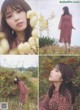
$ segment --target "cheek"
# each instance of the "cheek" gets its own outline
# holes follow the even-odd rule
[[[12,28],[14,28],[14,21],[12,19],[8,19],[7,21],[6,19],[6,23]]]
[[[55,80],[60,80],[61,78],[61,77],[60,73],[57,73],[53,74],[52,78]]]
[[[23,17],[24,21],[27,22],[26,12],[25,14],[24,12]]]

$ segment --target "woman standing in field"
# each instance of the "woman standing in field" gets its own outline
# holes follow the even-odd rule
[[[69,12],[69,8],[66,6],[64,7],[63,8],[63,14],[61,16],[60,22],[58,27],[61,31],[60,32],[60,37],[59,41],[60,43],[64,43],[65,47],[66,54],[69,50],[70,51],[71,38],[72,30],[72,29],[76,29],[73,27],[72,20],[72,16]]]
[[[32,9],[31,8],[24,0],[5,0],[3,4],[2,3],[1,12],[1,16],[2,14],[1,19],[1,29],[3,33],[4,31],[5,35],[6,33],[7,39],[10,45],[10,49],[16,48],[22,41],[23,43],[27,41],[28,41],[29,37],[31,36],[32,28],[31,28],[29,19],[27,19],[27,12]]]
[[[61,63],[60,63],[56,65],[50,73],[49,77],[49,81],[52,83],[50,87],[48,92],[40,105],[40,109],[38,110],[72,110],[72,105],[75,101],[75,97],[73,89],[73,85],[71,81],[71,79],[73,76],[73,70],[69,65]]]
[[[15,77],[14,82],[15,85],[16,83],[18,90],[19,88],[19,100],[20,110],[23,110],[23,105],[26,103],[28,95],[28,89],[27,85],[25,85],[23,81],[19,80],[19,78],[17,77]]]

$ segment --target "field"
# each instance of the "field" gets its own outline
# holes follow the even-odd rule
[[[66,52],[64,47],[63,46],[61,47],[57,45],[48,45],[50,46],[46,46],[39,48],[39,54],[51,54],[56,55],[63,54],[64,55],[65,54],[72,55],[76,54],[74,55],[79,55],[80,53],[80,47],[71,47],[70,51],[68,52]]]
[[[43,99],[45,95],[48,91],[51,84],[48,79],[49,77],[50,72],[54,67],[54,66],[60,62],[63,63],[71,65],[71,67],[72,67],[74,71],[74,75],[72,79],[72,80],[74,87],[75,98],[75,102],[73,106],[73,110],[80,110],[80,56],[59,56],[61,55],[57,56],[50,56],[52,55],[48,56],[49,55],[45,56],[40,56],[39,59],[39,66],[40,64],[39,69],[39,99],[40,103],[39,104],[41,108],[41,102]]]
[[[20,110],[19,105],[18,96],[19,92],[13,91],[11,91],[15,88],[14,85],[11,85],[11,88],[9,85],[11,84],[9,83],[16,74],[20,79],[24,79],[23,82],[24,80],[25,84],[27,84],[29,90],[29,94],[28,99],[24,105],[23,108],[23,110],[37,110],[38,106],[37,107],[38,103],[37,97],[38,91],[38,78],[36,77],[32,77],[32,72],[30,71],[25,71],[24,72],[22,71],[17,70],[19,71],[16,70],[16,72],[12,77],[10,76],[13,71],[13,70],[7,68],[7,70],[5,69],[3,70],[2,68],[0,71],[0,83],[1,81],[0,87],[2,84],[2,77],[4,72],[4,78],[3,83],[7,80],[6,85],[8,89],[8,90],[5,91],[4,89],[6,88],[4,86],[3,89],[0,89],[0,93],[3,95],[0,95],[0,102],[8,102],[9,109],[7,110]],[[6,95],[4,97],[3,91]],[[8,80],[6,79],[8,78]]]

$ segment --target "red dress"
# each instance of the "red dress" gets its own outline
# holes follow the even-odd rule
[[[40,109],[38,110],[72,110],[71,97],[70,93],[67,91],[66,93],[66,97],[60,94],[59,92],[55,91],[54,92],[54,93],[51,99],[49,98],[48,93],[40,105]]]
[[[20,40],[17,36],[16,38],[12,44],[11,47],[12,49],[17,48],[20,43],[24,43],[25,41]]]
[[[22,82],[24,81],[19,81],[19,83],[18,87],[20,91],[19,99],[20,103],[24,104],[26,101],[26,99],[28,95],[28,90],[27,86]]]
[[[62,42],[65,43],[69,43],[70,45],[71,41],[71,37],[73,25],[72,24],[72,15],[62,15],[61,18],[59,25],[59,27],[57,27],[61,30],[60,34],[60,38],[59,40],[62,44]]]

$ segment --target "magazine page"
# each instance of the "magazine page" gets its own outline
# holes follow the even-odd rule
[[[2,56],[4,55],[0,56],[0,110],[38,110],[38,97],[37,99],[38,95],[38,57],[37,55],[29,56],[23,56],[25,55],[19,56],[13,56],[15,55],[9,56]]]
[[[32,54],[30,55],[37,54],[38,54],[38,0],[33,1],[31,0],[11,0],[13,1],[5,0],[1,0],[0,3],[0,40],[1,44],[0,49],[0,54],[10,54],[25,55]]]
[[[79,38],[80,32],[80,25],[79,20],[80,16],[79,12],[80,8],[80,0],[54,0],[54,1],[52,0],[48,1],[50,0],[45,0],[43,1],[39,0],[39,12],[41,16],[40,24],[39,35],[39,53],[42,54],[68,54],[75,55],[73,54],[77,55],[80,54],[79,47],[80,49],[80,36]],[[71,16],[68,16],[69,15]]]

